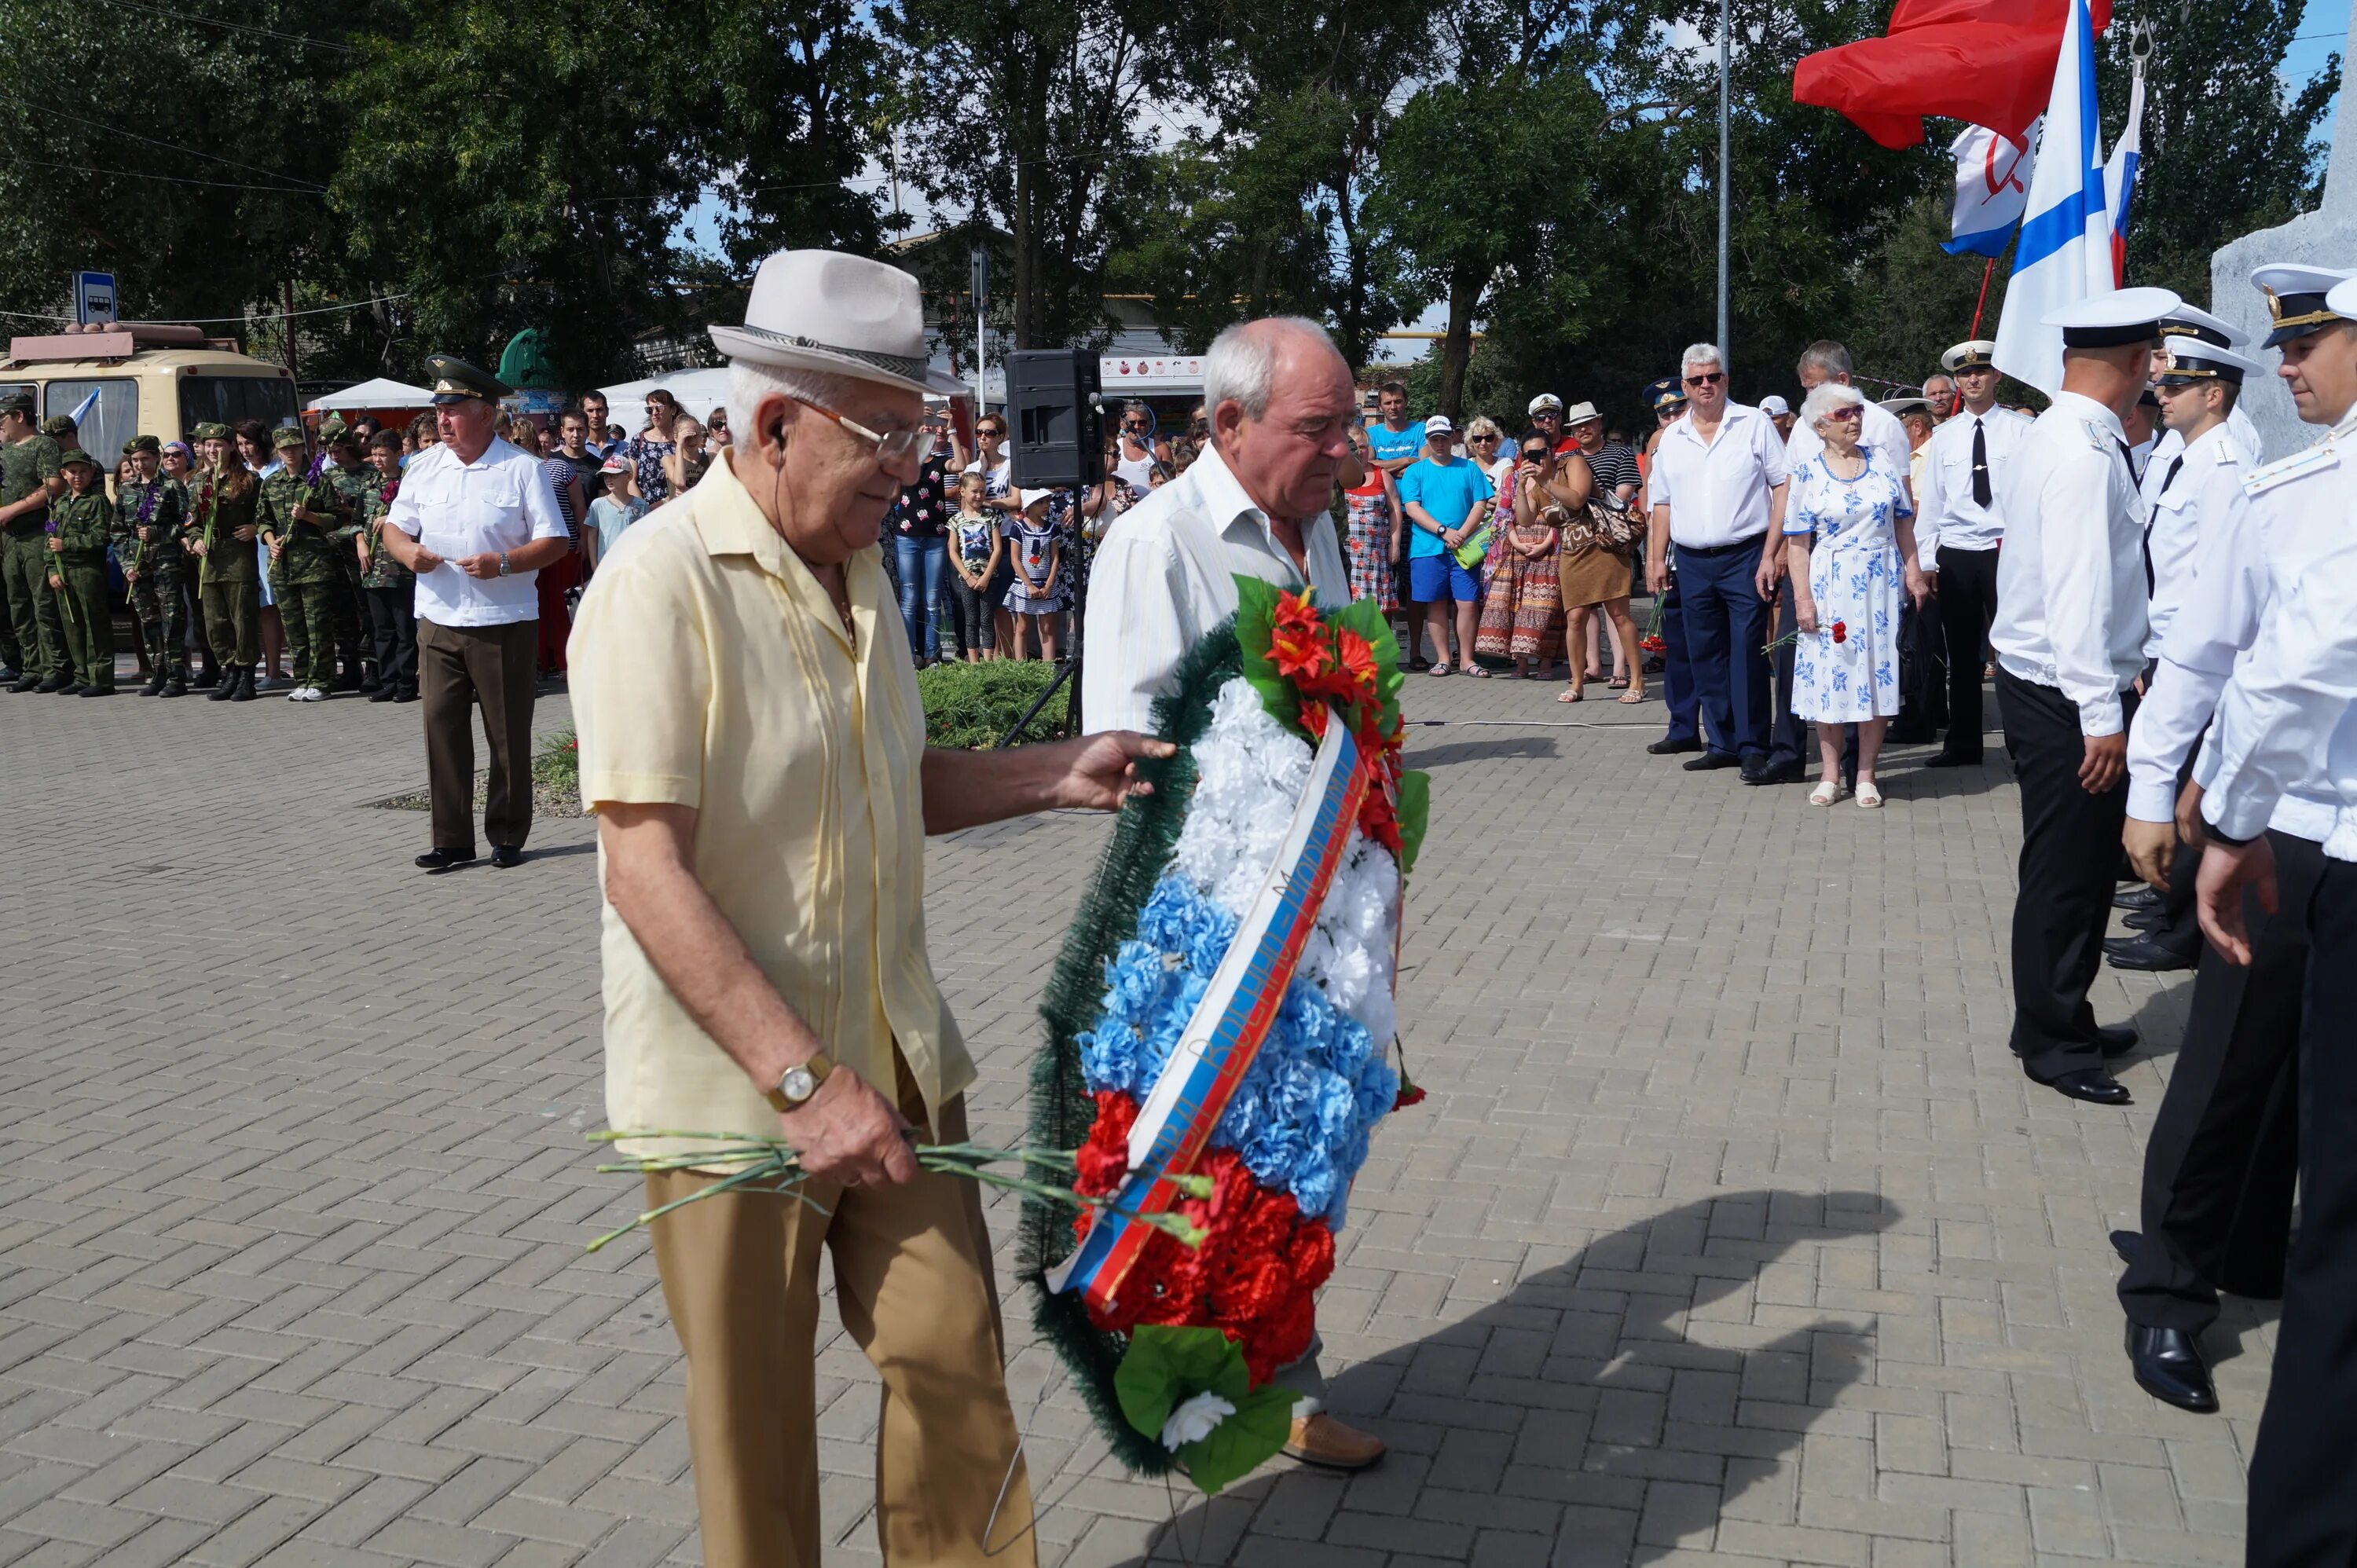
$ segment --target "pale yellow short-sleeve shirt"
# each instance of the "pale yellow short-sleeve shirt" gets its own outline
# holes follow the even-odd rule
[[[930,969],[922,914],[922,710],[897,607],[875,550],[860,552],[847,566],[856,650],[827,594],[752,503],[724,456],[695,489],[633,526],[599,566],[580,607],[567,650],[585,802],[671,803],[695,808],[694,873],[764,972],[837,1060],[891,1095],[895,1042],[931,1110],[970,1085],[975,1071]],[[774,1134],[777,1120],[752,1079],[688,1016],[610,904],[601,913],[607,1106],[610,1126]],[[632,1143],[630,1153],[671,1152],[688,1144]]]

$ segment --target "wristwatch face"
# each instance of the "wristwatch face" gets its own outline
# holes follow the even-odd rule
[[[797,1066],[788,1069],[781,1077],[779,1085],[780,1093],[790,1104],[798,1106],[805,1102],[814,1094],[817,1085],[816,1079],[806,1066]]]

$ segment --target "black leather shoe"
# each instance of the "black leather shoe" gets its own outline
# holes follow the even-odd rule
[[[188,689],[185,682],[177,678],[167,682],[164,687],[157,694],[159,698],[169,699],[187,695]]]
[[[2133,1264],[2135,1249],[2141,1240],[2140,1232],[2125,1230],[2117,1230],[2110,1232],[2108,1239],[2115,1253],[2124,1264]]]
[[[2130,929],[2148,932],[2166,929],[2170,918],[2163,909],[2151,909],[2129,911],[2125,915],[2123,923]]]
[[[2111,903],[2115,908],[2130,911],[2157,909],[2161,907],[2163,899],[2159,891],[2147,885],[2140,884],[2126,891],[2114,893]]]
[[[2196,965],[2193,956],[2180,953],[2146,936],[2131,938],[2108,938],[2104,940],[2105,961],[2115,968],[2136,971],[2160,972],[2193,969]]]
[[[382,684],[370,693],[367,700],[372,703],[389,703],[394,701],[398,695],[397,688],[389,684]]]
[[[217,703],[229,701],[237,696],[242,685],[237,670],[224,671],[208,694],[207,700]]]
[[[525,857],[522,847],[511,845],[495,845],[490,853],[490,863],[495,868],[511,868],[523,863]]]
[[[79,697],[88,689],[78,679],[58,688],[56,694],[72,697]]]
[[[393,700],[397,703],[405,703],[416,702],[421,700],[421,694],[415,690],[403,690]]]
[[[2126,1026],[2098,1026],[2094,1032],[2095,1041],[2103,1056],[2108,1058],[2123,1056],[2136,1049],[2139,1042],[2139,1036],[2134,1028]]]
[[[116,688],[110,686],[85,686],[80,691],[79,695],[85,698],[99,697],[110,697],[116,694]]]
[[[2149,1394],[2166,1403],[2194,1413],[2216,1412],[2218,1403],[2212,1377],[2194,1337],[2180,1329],[2146,1326],[2130,1322],[2126,1330],[2126,1348],[2136,1383]]]
[[[229,700],[232,702],[246,702],[257,700],[256,671],[249,667],[237,671],[232,681],[227,683],[232,684],[234,688]]]
[[[1747,785],[1770,785],[1798,783],[1805,781],[1805,770],[1797,760],[1781,766],[1768,766],[1764,762],[1757,765],[1746,764],[1741,774],[1741,781]]]
[[[478,856],[473,849],[436,848],[416,856],[413,864],[431,874],[441,874],[463,865],[472,863]]]
[[[41,693],[54,693],[64,688],[70,682],[70,677],[61,673],[51,675],[39,682],[34,689]]]
[[[37,675],[25,675],[19,677],[10,688],[11,692],[21,693],[37,692],[41,684],[40,678]]]
[[[15,666],[0,665],[0,685],[12,685],[23,678],[21,671]]]
[[[2131,1101],[2129,1091],[2101,1069],[2083,1069],[2066,1073],[2051,1080],[2045,1080],[2045,1085],[2068,1097],[2101,1105],[2125,1105]]]
[[[1960,756],[1943,751],[1925,760],[1923,767],[1941,768],[1980,766],[1984,760],[1982,755]]]
[[[152,675],[149,681],[141,690],[139,694],[147,697],[160,696],[167,681],[167,677],[160,671]]]
[[[1659,756],[1704,751],[1704,744],[1699,738],[1679,739],[1665,738],[1649,744],[1645,748],[1649,754]]]
[[[1742,767],[1740,757],[1721,752],[1704,750],[1701,755],[1694,757],[1681,766],[1687,771],[1706,771]]]

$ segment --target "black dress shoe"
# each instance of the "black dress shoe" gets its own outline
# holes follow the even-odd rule
[[[15,666],[0,665],[0,685],[9,685],[22,679],[22,671]]]
[[[415,690],[404,690],[393,699],[397,703],[414,703],[421,700],[421,694]]]
[[[2047,1086],[2068,1097],[2101,1105],[2125,1105],[2131,1101],[2129,1091],[2101,1069],[2083,1069],[2065,1073],[2050,1080],[2043,1080]]]
[[[79,695],[85,698],[99,697],[110,697],[116,694],[116,688],[110,686],[85,686],[80,691]]]
[[[2112,898],[2112,904],[2115,908],[2130,911],[2157,909],[2161,907],[2163,897],[2159,891],[2147,885],[2140,884],[2124,892],[2115,892]]]
[[[2167,929],[2170,918],[2165,910],[2152,909],[2130,911],[2125,915],[2123,923],[2131,929],[2149,932]]]
[[[2116,1230],[2109,1232],[2108,1239],[2115,1253],[2124,1264],[2133,1264],[2135,1249],[2141,1240],[2140,1232],[2125,1230]]]
[[[141,690],[139,694],[147,697],[160,696],[168,678],[160,671],[153,674],[148,682]]]
[[[11,692],[21,693],[37,692],[41,684],[40,678],[37,675],[25,675],[18,678],[9,688]]]
[[[258,700],[255,671],[249,667],[235,672],[230,682],[234,688],[229,700],[232,702],[247,702]]]
[[[167,699],[176,698],[187,695],[188,689],[183,681],[176,678],[167,682],[157,694],[159,698]]]
[[[2139,1036],[2134,1028],[2126,1026],[2097,1026],[2094,1032],[2095,1042],[2104,1057],[2109,1058],[2123,1056],[2136,1049],[2139,1042]]]
[[[495,868],[509,868],[522,865],[525,857],[522,847],[513,845],[496,845],[492,849],[489,863]]]
[[[2194,956],[2181,953],[2147,936],[2131,938],[2107,938],[2104,940],[2105,961],[2115,968],[2136,971],[2160,972],[2193,969],[2196,965]]]
[[[430,874],[441,874],[462,865],[472,863],[478,856],[473,849],[436,848],[416,856],[414,864]]]
[[[1701,752],[1705,747],[1700,738],[1674,739],[1665,738],[1649,744],[1645,748],[1649,754],[1660,756],[1691,752]]]
[[[34,690],[43,693],[53,693],[59,692],[70,683],[70,677],[63,674],[52,674],[38,683]]]
[[[79,697],[87,689],[81,682],[74,680],[58,688],[55,694],[71,697]]]
[[[1981,755],[1961,756],[1943,751],[1925,760],[1923,767],[1941,768],[1980,766],[1984,760]]]
[[[1801,763],[1796,760],[1783,765],[1776,766],[1746,764],[1741,774],[1741,781],[1747,785],[1770,785],[1798,783],[1805,781],[1805,771]]]
[[[1694,757],[1682,765],[1684,771],[1706,771],[1742,767],[1742,759],[1735,755],[1717,751],[1704,750],[1701,755]]]
[[[238,695],[242,685],[237,671],[232,670],[224,672],[208,693],[207,701],[218,703],[231,701]]]
[[[2130,1322],[2126,1328],[2126,1348],[2136,1383],[2156,1399],[2195,1414],[2216,1412],[2218,1404],[2212,1378],[2194,1337],[2180,1329],[2146,1326]]]
[[[389,703],[394,701],[398,695],[397,688],[388,683],[378,686],[368,697],[368,701],[374,703]]]

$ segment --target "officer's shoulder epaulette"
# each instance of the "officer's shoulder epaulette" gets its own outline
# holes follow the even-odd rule
[[[2243,488],[2246,496],[2256,497],[2294,479],[2338,467],[2340,459],[2334,442],[2329,438],[2315,446],[2273,463],[2256,468],[2243,479]]]

